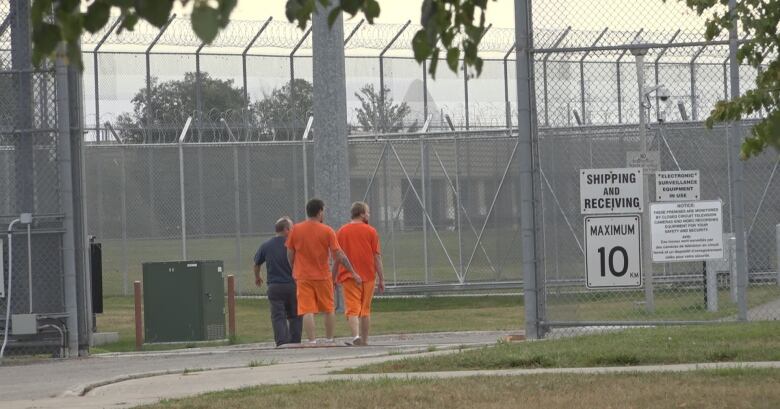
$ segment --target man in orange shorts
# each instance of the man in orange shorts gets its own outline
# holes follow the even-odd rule
[[[379,279],[377,285],[380,293],[384,293],[384,281],[380,248],[380,241],[377,231],[368,224],[370,214],[368,205],[363,202],[354,202],[351,209],[351,221],[340,228],[337,234],[339,244],[359,274],[358,278],[347,268],[336,261],[333,267],[334,277],[338,271],[337,281],[342,285],[345,302],[345,311],[353,337],[352,345],[367,345],[370,325],[371,304],[375,287],[375,280]]]
[[[293,276],[297,285],[298,314],[303,316],[303,330],[310,343],[316,343],[314,314],[320,313],[325,314],[325,321],[326,343],[333,343],[334,323],[334,290],[330,267],[330,257],[336,260],[355,276],[357,276],[350,262],[339,246],[334,230],[323,223],[324,215],[324,202],[319,199],[311,199],[306,205],[307,220],[295,225],[289,235],[286,243],[288,260],[293,270]]]

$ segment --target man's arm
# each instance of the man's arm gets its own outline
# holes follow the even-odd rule
[[[260,274],[261,269],[261,265],[259,264],[254,264],[253,266],[253,270],[255,278],[255,282],[258,287],[261,287],[263,283],[263,280]]]
[[[339,270],[340,265],[341,265],[340,261],[336,258],[333,263],[332,268],[331,267],[333,281],[336,282]]]
[[[334,264],[340,263],[351,273],[352,277],[358,284],[362,283],[362,279],[360,277],[356,272],[353,267],[346,255],[341,249],[334,250],[334,260],[336,260]]]
[[[295,255],[295,250],[291,248],[288,247],[287,250],[287,259],[291,269],[293,268]]]
[[[382,258],[381,254],[375,254],[374,257],[376,273],[378,278],[378,287],[380,294],[384,293],[385,288],[384,283],[384,278],[383,269]]]

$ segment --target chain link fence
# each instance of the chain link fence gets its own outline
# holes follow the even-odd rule
[[[6,320],[6,314],[36,314],[39,329],[36,335],[10,337],[5,354],[28,354],[49,352],[60,355],[66,346],[64,279],[62,258],[63,236],[59,159],[57,134],[56,85],[53,65],[33,68],[30,57],[28,6],[16,1],[0,3],[0,118],[0,219],[4,234],[0,238],[4,274],[0,283],[6,291],[0,302],[0,326],[3,330],[10,325]],[[21,213],[35,214],[34,222],[26,227],[16,224],[11,239],[5,234],[13,220],[18,218]]]
[[[731,249],[726,249],[726,262],[709,262],[709,269],[716,269],[718,281],[715,306],[708,309],[706,285],[707,263],[697,262],[675,263],[654,263],[652,271],[654,310],[648,310],[646,290],[586,290],[585,277],[583,216],[580,212],[579,183],[578,171],[588,168],[625,168],[627,153],[640,149],[636,126],[620,129],[614,127],[552,130],[540,134],[540,151],[543,216],[545,322],[549,327],[568,326],[658,323],[735,320],[737,312]],[[747,247],[748,257],[748,320],[775,320],[780,318],[780,274],[777,265],[776,243],[777,223],[780,219],[780,180],[776,172],[780,159],[776,152],[768,152],[746,163],[744,203],[749,226]],[[701,200],[719,200],[723,202],[724,232],[730,232],[731,214],[728,158],[730,154],[727,142],[729,128],[721,126],[708,131],[699,124],[665,124],[654,126],[649,134],[651,138],[650,151],[660,152],[661,170],[700,170]],[[651,177],[649,194],[654,197],[655,183]]]
[[[302,221],[305,201],[314,194],[314,164],[311,141],[284,142],[93,145],[86,146],[86,162],[89,232],[103,243],[104,290],[110,295],[128,295],[129,283],[140,277],[141,262],[182,258],[224,260],[226,271],[237,275],[239,294],[256,294],[251,273],[252,257],[261,243],[272,236],[274,222],[285,214]],[[482,131],[478,133],[455,133],[403,134],[349,141],[352,200],[366,200],[372,208],[373,223],[382,235],[388,285],[425,288],[520,283],[519,261],[511,248],[518,239],[517,212],[519,198],[513,169],[517,138],[504,131]],[[345,221],[328,221],[336,227]]]

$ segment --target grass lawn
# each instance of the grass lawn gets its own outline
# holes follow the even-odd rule
[[[419,358],[409,358],[351,369],[344,371],[352,373],[401,372],[419,372],[455,370],[559,367],[623,366],[631,365],[734,361],[763,361],[780,360],[780,322],[740,323],[674,327],[641,328],[563,339],[511,344],[502,344],[440,356]]]
[[[342,381],[248,388],[235,391],[223,391],[180,400],[164,401],[158,404],[142,407],[146,409],[211,408],[312,408],[420,408],[429,409],[448,408],[489,409],[522,408],[623,408],[646,409],[655,408],[774,409],[780,401],[780,370],[721,370],[687,373],[572,375],[545,375],[506,377],[476,377],[442,380],[383,380],[352,382]]]
[[[430,332],[481,330],[518,330],[523,328],[523,317],[522,296],[492,296],[490,297],[449,297],[394,299],[376,299],[372,308],[372,334],[389,334]],[[114,352],[134,350],[133,300],[129,297],[107,297],[105,301],[105,313],[98,315],[97,327],[100,332],[119,332],[120,342],[92,348],[93,352]],[[267,300],[259,299],[238,299],[236,303],[237,343],[272,341],[273,337],[270,319],[270,312]],[[336,336],[345,337],[349,335],[348,326],[342,316],[337,316]],[[146,346],[145,349],[184,347],[188,344],[179,345]],[[318,319],[317,326],[323,336],[322,321]]]

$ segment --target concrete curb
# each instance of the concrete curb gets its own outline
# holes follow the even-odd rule
[[[91,391],[98,388],[122,382],[159,376],[182,374],[193,372],[202,372],[244,368],[249,367],[247,364],[242,365],[231,365],[179,370],[153,371],[122,375],[97,382],[77,386],[60,394],[61,397],[74,396],[84,396]],[[437,346],[436,351],[428,351],[429,345],[422,345],[398,346],[402,351],[398,354],[392,354],[385,351],[352,357],[346,358],[342,360],[351,360],[377,358],[381,357],[398,358],[408,356],[414,356],[422,354],[440,352],[453,352],[464,348],[472,348],[489,345],[489,344],[474,343],[476,344]],[[324,362],[320,359],[307,359],[305,360],[295,361],[279,364],[263,365],[269,367],[280,365],[311,363]]]

